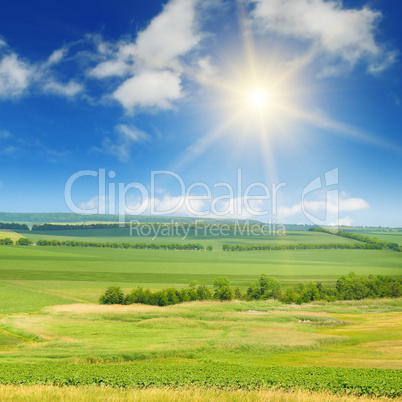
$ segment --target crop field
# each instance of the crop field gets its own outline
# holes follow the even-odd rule
[[[0,239],[9,238],[14,241],[14,242],[18,240],[19,238],[24,237],[23,235],[12,231],[6,230],[1,230],[0,228]]]
[[[217,400],[264,400],[264,392],[277,392],[278,400],[308,400],[321,395],[344,394],[394,398],[402,395],[402,340],[402,299],[396,299],[326,302],[315,302],[304,305],[284,305],[277,301],[192,302],[163,307],[142,305],[98,305],[99,298],[108,286],[120,286],[125,293],[138,286],[157,290],[169,287],[184,288],[193,280],[211,287],[214,277],[226,276],[243,291],[263,273],[278,279],[284,287],[303,281],[321,281],[332,288],[339,277],[351,273],[397,277],[402,275],[402,254],[391,250],[314,249],[235,252],[222,251],[222,244],[255,244],[259,242],[290,243],[347,243],[353,240],[316,232],[290,232],[286,235],[257,239],[197,238],[184,240],[213,245],[213,251],[186,251],[38,246],[0,246],[0,385],[0,395],[10,395],[20,383],[29,384],[33,401],[36,387],[70,385],[82,396],[91,391],[95,385],[144,389],[165,395],[166,400],[173,399],[179,387],[190,387],[188,393],[214,386]],[[32,240],[72,238],[77,240],[141,242],[145,240],[117,235],[119,229],[109,230],[84,230],[41,233],[20,233]],[[166,243],[179,242],[178,236],[157,239]],[[133,394],[133,401],[140,394]]]
[[[202,229],[196,230],[191,228],[188,232],[181,229],[171,229],[171,233],[166,229],[166,235],[163,235],[162,229],[158,233],[156,227],[149,226],[142,229],[133,229],[131,233],[129,228],[73,230],[35,231],[32,232],[24,231],[19,232],[34,241],[42,239],[73,240],[80,240],[100,242],[157,243],[185,243],[196,242],[205,246],[212,245],[214,249],[221,250],[223,244],[239,244],[243,245],[251,243],[254,244],[281,244],[304,243],[309,244],[318,243],[322,244],[329,243],[356,243],[353,240],[329,235],[325,233],[302,231],[304,232],[289,231],[282,235],[274,234],[267,232],[261,233],[256,231],[252,235],[251,230],[242,232],[232,230],[220,233]]]
[[[376,238],[379,240],[397,243],[397,244],[402,245],[402,232],[394,232],[396,233],[391,232],[387,233],[379,232],[372,231],[374,232],[367,232],[367,235],[371,237]]]
[[[274,276],[286,285],[291,285],[301,280],[319,280],[333,286],[336,279],[353,271],[357,274],[377,274],[397,276],[402,272],[402,254],[385,250],[296,250],[240,252],[206,251],[191,251],[102,249],[62,247],[2,246],[0,250],[0,280],[19,290],[25,289],[29,291],[33,289],[48,292],[52,295],[75,298],[87,302],[96,302],[106,286],[120,286],[127,290],[140,285],[154,289],[159,289],[169,286],[187,286],[193,279],[210,286],[214,278],[221,275],[229,277],[233,285],[245,288],[262,273]],[[0,313],[9,308],[2,304]]]

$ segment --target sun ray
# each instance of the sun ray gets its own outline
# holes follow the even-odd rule
[[[219,74],[203,75],[194,71],[185,72],[200,81],[210,92],[209,112],[220,115],[222,123],[204,135],[188,148],[181,160],[177,163],[177,167],[185,165],[199,156],[220,139],[227,135],[231,138],[230,145],[233,149],[238,148],[242,154],[249,143],[254,143],[260,150],[264,163],[265,174],[273,180],[276,176],[274,148],[276,141],[287,141],[289,145],[301,147],[301,142],[292,133],[291,126],[298,122],[325,130],[330,133],[390,148],[391,146],[377,137],[357,128],[332,119],[314,110],[313,106],[308,107],[313,94],[326,91],[322,84],[318,92],[310,82],[306,84],[301,78],[301,70],[311,63],[317,55],[318,49],[314,46],[305,52],[296,56],[289,61],[289,55],[278,53],[261,52],[254,40],[247,15],[241,2],[238,2],[238,17],[243,49],[242,56],[230,58]]]

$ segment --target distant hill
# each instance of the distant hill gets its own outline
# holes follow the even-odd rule
[[[44,223],[87,223],[106,222],[115,223],[119,222],[119,215],[83,215],[71,213],[14,213],[0,212],[0,222],[9,223],[13,222],[20,223],[25,223],[29,225]],[[194,223],[196,220],[211,224],[215,223],[220,224],[233,224],[235,220],[233,219],[220,219],[197,217],[156,216],[144,215],[126,215],[126,222],[129,223],[131,219],[142,223],[146,222],[171,223],[172,221],[175,223]],[[256,220],[249,220],[250,224],[261,224],[261,222]],[[237,220],[240,222],[246,222],[243,220]]]

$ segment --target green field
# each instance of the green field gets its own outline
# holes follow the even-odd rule
[[[216,376],[226,373],[217,383],[217,388],[248,388],[247,384],[255,384],[250,388],[298,388],[323,392],[350,392],[354,394],[396,396],[402,393],[399,379],[400,373],[390,369],[402,369],[401,331],[402,299],[368,300],[330,303],[316,302],[306,305],[284,305],[276,301],[194,302],[165,307],[139,305],[123,306],[106,306],[97,304],[99,297],[108,286],[121,286],[125,293],[140,285],[154,290],[170,287],[185,288],[193,279],[211,287],[214,277],[224,275],[243,290],[262,273],[275,277],[286,287],[300,281],[319,280],[332,287],[340,276],[350,273],[400,276],[402,272],[402,254],[391,250],[370,250],[322,249],[232,252],[221,251],[221,244],[257,244],[261,242],[306,243],[347,242],[351,240],[323,233],[309,232],[290,232],[285,236],[272,236],[268,238],[195,238],[182,241],[213,244],[214,251],[174,251],[72,247],[0,246],[0,361],[5,369],[0,372],[0,384],[16,384],[7,372],[23,373],[30,367],[26,383],[43,384],[43,375],[53,384],[65,381],[72,385],[91,385],[93,380],[88,376],[97,366],[112,387],[121,384],[137,387],[142,380],[149,387],[161,387],[162,372],[168,373],[167,379],[173,387],[207,385],[206,376],[216,382]],[[48,238],[120,242],[128,240],[115,229],[69,231],[25,235],[35,241],[41,238]],[[321,371],[317,367],[363,370],[330,372],[311,382],[311,372],[306,369]],[[371,387],[360,381],[371,376],[367,369],[378,369]],[[179,242],[178,237],[156,239],[165,243]],[[391,381],[389,388],[382,386],[385,378]],[[129,242],[141,242],[145,240],[132,237]],[[189,378],[199,378],[194,384]]]
[[[375,231],[371,232],[364,233],[371,237],[376,238],[379,240],[384,241],[396,243],[402,246],[402,232],[391,233],[393,232],[388,233],[376,232]]]
[[[121,286],[127,290],[140,285],[156,289],[168,286],[187,286],[191,280],[196,280],[203,284],[211,285],[214,278],[221,275],[228,276],[234,285],[245,288],[262,273],[270,275],[289,285],[301,280],[320,280],[332,286],[338,277],[352,271],[358,274],[379,274],[397,276],[402,272],[402,254],[385,250],[294,250],[246,252],[139,250],[57,247],[2,246],[0,250],[0,279],[21,288],[42,290],[62,296],[77,298],[84,301],[96,302],[105,288],[112,285]],[[0,312],[7,308],[0,306]]]
[[[129,228],[113,229],[62,230],[48,231],[32,231],[34,232],[21,231],[20,233],[34,241],[42,239],[75,240],[81,240],[99,242],[103,242],[154,243],[158,244],[165,243],[188,243],[195,242],[203,244],[204,246],[211,245],[217,250],[221,249],[223,244],[262,244],[266,243],[273,244],[283,244],[304,243],[308,244],[317,243],[321,244],[330,243],[356,243],[353,240],[318,232],[287,232],[283,235],[275,235],[268,232],[261,234],[257,232],[253,235],[250,229],[249,236],[245,231],[242,235],[238,230],[225,232],[220,237],[209,232],[205,233],[203,229],[196,231],[192,228],[188,233],[181,230],[172,236],[157,235],[156,229],[148,234],[148,230],[139,231],[137,232],[133,231],[131,236]]]

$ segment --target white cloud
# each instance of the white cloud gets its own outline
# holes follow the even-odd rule
[[[15,146],[9,145],[11,146],[5,147],[6,148],[2,149],[2,153],[5,154],[10,154],[14,153],[17,149]]]
[[[196,9],[197,0],[172,0],[165,6],[160,14],[156,16],[144,30],[138,33],[136,40],[132,42],[121,42],[114,46],[109,43],[98,43],[98,51],[102,61],[88,72],[88,76],[93,78],[102,79],[113,77],[129,77],[111,94],[112,98],[120,103],[127,111],[132,112],[137,108],[164,109],[171,108],[174,101],[183,96],[181,81],[185,65],[183,57],[196,48],[203,36],[198,33]]]
[[[89,76],[100,79],[102,79],[114,76],[122,77],[127,75],[131,68],[129,63],[122,59],[117,59],[113,60],[109,60],[99,64],[89,72]]]
[[[195,0],[173,0],[167,4],[159,15],[153,19],[147,28],[138,35],[134,52],[135,54],[149,65],[156,67],[163,67],[168,66],[180,56],[185,54],[191,50],[199,43],[201,36],[195,32]]]
[[[124,124],[120,124],[115,127],[115,131],[116,135],[114,138],[109,136],[104,139],[102,144],[102,148],[94,148],[95,151],[97,151],[116,156],[119,160],[123,162],[127,162],[130,158],[132,149],[134,145],[138,143],[150,141],[151,137],[146,133],[139,129],[133,126],[129,126]]]
[[[341,73],[347,66],[352,67],[360,60],[365,60],[368,64],[368,71],[372,73],[380,72],[393,62],[394,55],[386,51],[376,40],[375,35],[376,27],[382,14],[367,7],[360,9],[347,9],[343,7],[342,1],[306,0],[249,0],[256,5],[251,16],[261,29],[305,40],[311,41],[318,51],[324,52],[332,56],[336,59],[342,59],[342,64],[335,66],[327,66],[320,75],[335,75]]]
[[[349,198],[347,199],[340,199],[339,206],[339,210],[342,211],[355,211],[365,209],[369,207],[369,204],[364,199],[358,198]]]
[[[0,48],[3,47],[7,46],[7,44],[4,40],[0,39]]]
[[[79,206],[80,209],[86,210],[101,209],[104,205],[108,206],[108,197],[103,196],[99,197],[100,196],[95,196],[86,202],[82,202]]]
[[[172,105],[172,101],[182,98],[180,78],[177,74],[167,70],[162,71],[144,71],[128,79],[113,93],[113,97],[121,103],[127,111],[133,111],[134,107],[169,109]]]
[[[69,83],[63,84],[55,81],[46,82],[42,89],[46,92],[68,97],[72,97],[83,91],[83,86],[73,81],[67,82]]]
[[[0,130],[0,139],[2,139],[11,138],[12,136],[10,132],[6,130]]]
[[[325,212],[329,214],[338,214],[338,212],[345,212],[358,211],[364,209],[369,208],[369,203],[361,198],[349,198],[345,193],[341,193],[339,197],[330,196],[326,199],[321,199],[321,194],[318,200],[309,201],[305,200],[303,205],[304,205],[305,210],[311,213]],[[279,220],[294,216],[303,213],[302,207],[302,203],[296,203],[290,207],[284,206],[278,206],[278,214]]]
[[[62,49],[55,50],[49,57],[47,61],[47,65],[59,64],[64,57],[67,51],[65,48],[60,48]]]
[[[144,132],[133,126],[129,126],[124,124],[121,124],[116,126],[116,130],[119,135],[126,140],[132,142],[139,142],[146,141],[150,140],[150,136]]]
[[[32,68],[26,63],[18,59],[17,54],[11,54],[4,56],[0,62],[0,97],[8,98],[9,97],[15,97],[21,95],[29,85],[33,73]]]

